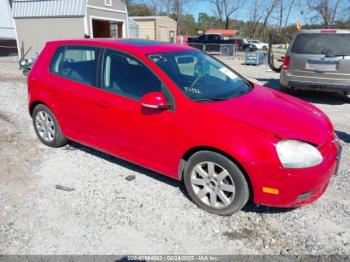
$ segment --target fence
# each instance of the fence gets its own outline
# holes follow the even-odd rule
[[[238,46],[234,44],[212,44],[194,43],[188,43],[188,45],[193,47],[210,54],[214,54],[222,56],[223,58],[227,58],[229,59],[235,57],[238,49]]]

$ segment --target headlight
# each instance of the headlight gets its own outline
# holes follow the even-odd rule
[[[278,143],[276,147],[277,153],[280,160],[282,164],[285,168],[304,168],[311,167],[315,166],[319,164],[323,161],[323,157],[317,148],[307,143],[295,140],[283,140]]]

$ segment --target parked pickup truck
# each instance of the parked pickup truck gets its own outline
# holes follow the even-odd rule
[[[242,38],[229,39],[225,39],[219,34],[204,34],[197,37],[190,37],[188,38],[188,42],[189,44],[200,43],[208,45],[209,44],[234,44],[238,46],[238,50],[247,51],[256,51],[257,49],[256,45],[246,43]]]

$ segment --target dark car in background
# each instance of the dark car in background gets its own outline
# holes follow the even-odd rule
[[[238,50],[247,52],[250,51],[256,51],[257,47],[253,44],[249,44],[242,38],[225,39],[222,35],[218,34],[203,34],[198,37],[189,37],[188,40],[188,44],[198,44],[211,45],[211,49],[215,49],[215,44],[217,44],[217,46],[225,44],[230,44],[237,45]]]
[[[295,35],[290,44],[285,57],[280,76],[280,82],[282,86],[289,91],[296,89],[321,90],[341,93],[349,97],[350,93],[350,30],[326,29],[320,30],[303,30]]]

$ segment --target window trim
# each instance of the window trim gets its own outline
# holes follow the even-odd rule
[[[65,49],[66,51],[66,46],[62,45],[63,46],[58,46],[53,53],[52,57],[50,58],[49,67],[48,65],[49,73],[56,75],[59,75],[59,71],[60,73],[62,63],[60,62],[58,69],[58,72],[56,72],[52,70],[53,64],[53,60],[58,53],[59,52],[61,51],[60,49],[62,48],[62,59],[64,59]],[[57,63],[57,60],[56,61]]]
[[[114,92],[109,91],[103,88],[102,89],[103,70],[103,66],[105,54],[106,49],[110,50],[131,56],[133,58],[150,70],[153,75],[158,78],[161,83],[161,92],[169,103],[169,110],[175,112],[176,110],[176,103],[174,95],[168,87],[160,77],[155,73],[153,69],[139,58],[132,54],[123,50],[118,49],[111,47],[104,47],[99,45],[93,44],[80,44],[82,43],[77,44],[73,43],[74,44],[68,44],[60,45],[56,46],[52,56],[50,60],[49,66],[47,68],[49,74],[80,84],[93,88],[95,88],[114,95],[118,95],[124,98],[130,99],[134,101],[140,102],[140,100],[118,94]],[[96,86],[87,85],[82,83],[63,76],[55,72],[51,72],[50,67],[53,57],[59,48],[63,47],[65,55],[66,48],[71,46],[92,47],[100,49],[98,60],[97,68],[95,78],[96,76]],[[146,55],[145,58],[152,62]]]
[[[87,86],[89,87],[96,88],[100,89],[99,85],[98,76],[100,69],[99,70],[99,65],[101,58],[102,53],[103,51],[103,47],[95,45],[69,44],[65,44],[67,45],[60,45],[56,47],[55,51],[52,56],[49,63],[48,70],[49,74],[62,78],[66,80],[72,81],[72,82]],[[99,53],[97,57],[96,56],[97,65],[97,69],[95,72],[95,77],[94,82],[95,86],[80,82],[71,78],[64,76],[60,74],[62,63],[60,63],[59,69],[59,73],[54,72],[51,71],[51,67],[52,61],[53,58],[60,48],[64,48],[63,55],[63,62],[68,47],[77,47],[94,48],[99,49]]]
[[[104,2],[105,6],[110,7],[112,7],[112,0],[104,0]]]
[[[141,101],[141,98],[138,99],[134,97],[126,95],[127,94],[113,92],[103,87],[104,70],[105,64],[106,51],[108,50],[124,55],[129,56],[147,68],[150,72],[152,74],[159,80],[161,84],[161,88],[160,92],[164,95],[169,104],[169,110],[171,111],[175,111],[175,100],[174,96],[171,91],[162,80],[154,71],[154,70],[140,59],[135,56],[134,55],[124,51],[110,47],[105,47],[107,48],[103,48],[103,51],[99,54],[101,55],[100,59],[100,63],[98,75],[98,87],[102,90],[108,93],[139,102]]]

